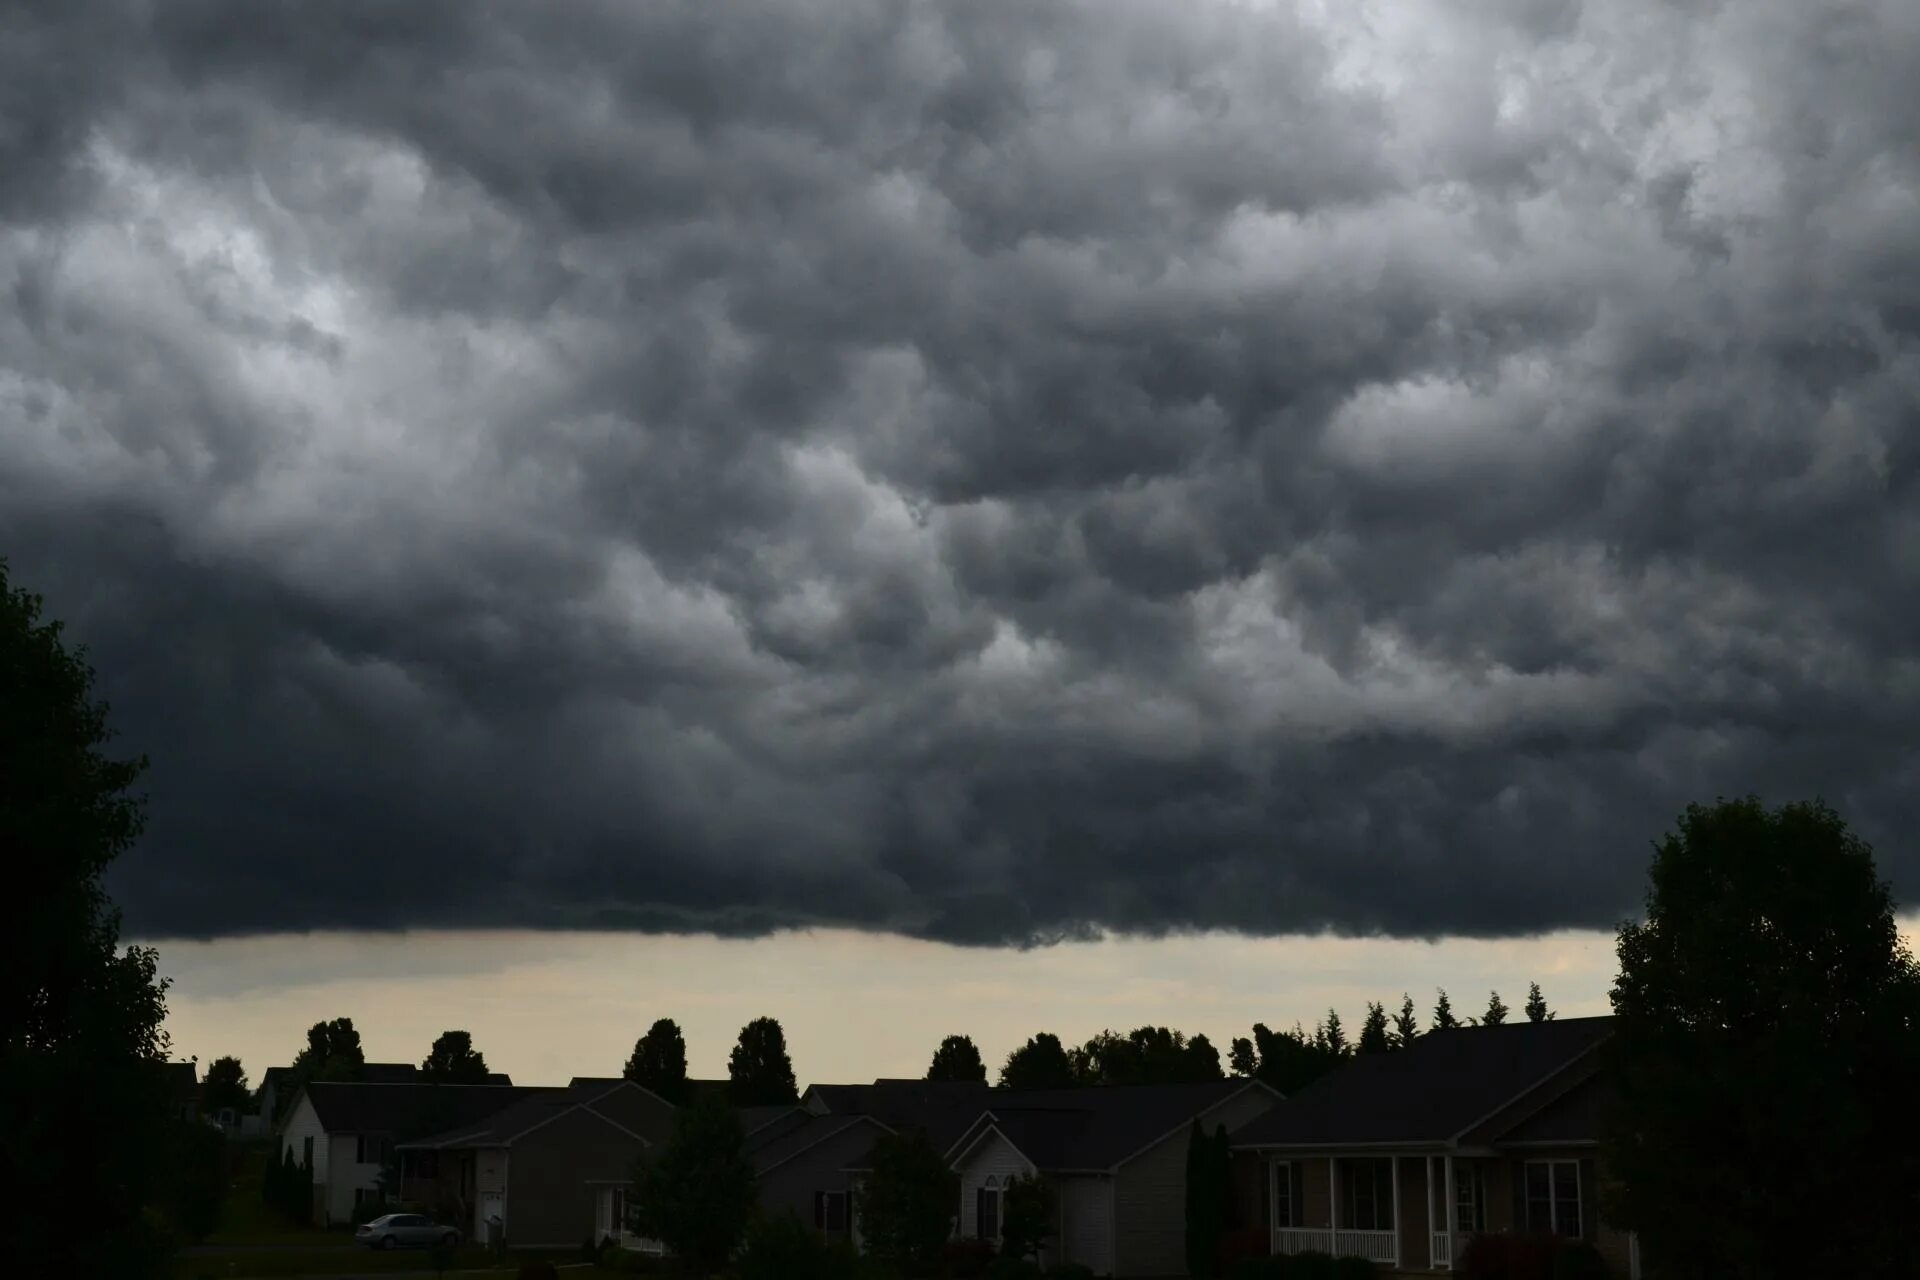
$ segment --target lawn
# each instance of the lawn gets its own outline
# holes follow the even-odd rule
[[[177,1259],[172,1270],[173,1280],[278,1280],[282,1277],[404,1274],[431,1275],[435,1270],[428,1250],[382,1250],[323,1248],[251,1251],[244,1253],[188,1256]],[[498,1262],[489,1250],[471,1246],[457,1250],[446,1274],[461,1272],[514,1276],[525,1261],[550,1261],[562,1265],[577,1262],[577,1254],[514,1250]],[[579,1267],[565,1273],[570,1277],[585,1277],[596,1272]]]
[[[221,1208],[219,1224],[204,1243],[210,1245],[283,1246],[294,1250],[352,1246],[350,1231],[293,1226],[262,1202],[261,1189],[265,1163],[277,1149],[272,1141],[241,1145],[234,1172]]]

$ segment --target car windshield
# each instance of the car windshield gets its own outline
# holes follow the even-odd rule
[[[396,1221],[397,1215],[388,1214],[375,1218],[368,1223],[369,1226],[375,1226],[388,1225]]]

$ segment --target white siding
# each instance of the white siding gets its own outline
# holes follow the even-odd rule
[[[1061,1244],[1065,1261],[1085,1265],[1098,1276],[1112,1272],[1113,1220],[1113,1178],[1091,1176],[1062,1176],[1055,1180],[1059,1193],[1063,1223]]]
[[[1185,1165],[1190,1122],[1120,1167],[1116,1177],[1114,1210],[1117,1222],[1114,1276],[1164,1276],[1185,1274]],[[1272,1092],[1251,1086],[1200,1116],[1202,1127],[1209,1132],[1221,1124],[1230,1133],[1276,1104]]]
[[[350,1222],[354,1209],[356,1191],[360,1189],[374,1190],[378,1188],[381,1169],[379,1162],[363,1163],[359,1161],[359,1136],[352,1134],[333,1134],[327,1144],[329,1148],[326,1207],[332,1223]]]
[[[985,1185],[990,1177],[1002,1186],[1011,1175],[1032,1176],[1035,1172],[1029,1161],[1000,1134],[992,1132],[969,1151],[959,1169],[961,1180],[961,1194],[959,1235],[965,1239],[977,1235],[978,1225],[976,1218],[977,1191]]]
[[[330,1155],[328,1138],[309,1099],[303,1096],[290,1115],[281,1135],[280,1151],[290,1151],[296,1164],[303,1159],[305,1139],[313,1138],[313,1160],[312,1175],[314,1183],[325,1188],[330,1170]]]

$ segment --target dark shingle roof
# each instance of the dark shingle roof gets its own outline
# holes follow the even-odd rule
[[[1288,1101],[1250,1122],[1233,1135],[1234,1145],[1333,1146],[1393,1142],[1440,1143],[1454,1138],[1595,1049],[1611,1032],[1612,1018],[1599,1017],[1437,1031],[1421,1037],[1407,1050],[1361,1057],[1292,1095]]]
[[[1499,1135],[1495,1140],[1496,1145],[1517,1144],[1581,1144],[1598,1141],[1604,1111],[1610,1098],[1609,1086],[1604,1078],[1594,1077],[1584,1081]]]
[[[427,1083],[385,1084],[362,1082],[311,1082],[304,1091],[327,1133],[382,1133],[402,1142],[472,1124],[530,1097],[565,1093],[561,1090],[492,1085],[431,1084]]]
[[[803,1123],[783,1127],[777,1137],[751,1148],[748,1155],[756,1173],[763,1173],[851,1128],[861,1128],[877,1135],[872,1118],[858,1115],[813,1115],[802,1112]]]
[[[1037,1091],[995,1091],[983,1110],[990,1113],[1003,1134],[1041,1169],[1108,1169],[1192,1122],[1194,1118],[1247,1088],[1261,1088],[1243,1078],[1195,1083],[1098,1087]]]
[[[672,1113],[645,1091],[619,1078],[576,1077],[564,1088],[511,1091],[522,1096],[489,1113],[459,1121],[450,1127],[408,1140],[405,1145],[428,1147],[476,1147],[508,1145],[513,1139],[575,1107],[586,1107],[607,1121],[652,1143],[664,1134],[665,1120]]]
[[[750,1152],[805,1124],[810,1117],[810,1112],[792,1104],[760,1107],[735,1108],[735,1112],[740,1120],[746,1141],[746,1149]]]

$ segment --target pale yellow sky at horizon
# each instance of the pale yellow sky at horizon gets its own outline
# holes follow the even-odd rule
[[[1613,972],[1612,934],[1571,931],[1524,939],[1415,941],[1321,936],[1260,939],[1214,934],[1072,943],[1027,951],[970,949],[854,931],[824,930],[741,940],[706,937],[499,932],[319,933],[194,942],[158,940],[162,972],[173,978],[168,1025],[176,1058],[238,1054],[254,1082],[265,1067],[290,1061],[314,1020],[353,1017],[369,1061],[418,1061],[441,1029],[467,1028],[491,1065],[522,1083],[559,1083],[574,1075],[617,1074],[638,1035],[658,1016],[676,1019],[687,1039],[690,1075],[719,1078],[741,1025],[765,1013],[781,1020],[800,1083],[921,1075],[939,1039],[954,1032],[972,1035],[992,1069],[1032,1033],[1048,1029],[1075,1043],[1103,1029],[1158,1023],[1209,1036],[1222,1052],[1254,1023],[1311,1025],[1332,1005],[1355,1035],[1370,998],[1397,1008],[1403,990],[1412,994],[1424,1025],[1441,985],[1461,1017],[1481,1012],[1493,987],[1516,1012],[1534,979],[1562,1016],[1604,1013]]]
[[[1027,951],[967,948],[848,930],[820,930],[749,939],[654,935],[514,932],[319,933],[201,941],[157,940],[161,971],[173,979],[167,1024],[176,1058],[238,1055],[255,1084],[265,1067],[290,1062],[314,1020],[351,1016],[370,1061],[419,1061],[440,1030],[466,1028],[492,1067],[530,1085],[619,1072],[636,1038],[659,1016],[677,1020],[687,1040],[690,1075],[721,1078],[741,1025],[763,1013],[781,1020],[800,1084],[921,1075],[942,1036],[971,1034],[994,1074],[1007,1053],[1036,1031],[1051,1030],[1068,1042],[1149,1023],[1208,1035],[1223,1053],[1258,1020],[1276,1028],[1313,1024],[1331,1005],[1355,1035],[1369,999],[1396,1008],[1403,991],[1412,994],[1424,1027],[1440,986],[1461,1018],[1482,1012],[1491,988],[1518,1014],[1531,980],[1561,1016],[1605,1014],[1615,966],[1612,932],[1564,931],[1529,938],[1415,940],[1302,936],[1257,939],[1217,933],[1071,943]],[[1920,932],[1920,916],[1901,917],[1909,946]]]

